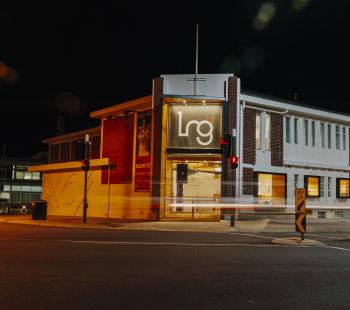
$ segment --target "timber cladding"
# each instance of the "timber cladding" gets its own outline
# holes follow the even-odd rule
[[[283,166],[283,116],[279,114],[271,113],[271,165],[274,166]]]
[[[247,108],[244,110],[243,131],[243,162],[246,164],[255,164],[256,160],[256,111],[252,109]]]

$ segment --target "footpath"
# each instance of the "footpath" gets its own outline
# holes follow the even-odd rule
[[[55,216],[48,216],[46,220],[32,220],[31,215],[4,215],[0,217],[0,223],[6,223],[32,225],[55,227],[65,227],[83,229],[132,230],[178,231],[208,232],[217,233],[233,232],[252,233],[259,233],[268,232],[272,233],[291,232],[295,232],[295,226],[293,217],[285,219],[265,219],[243,220],[236,220],[233,228],[230,224],[230,221],[210,222],[203,222],[189,221],[183,222],[175,221],[177,222],[161,221],[163,222],[119,219],[97,218],[88,217],[85,225],[81,217]],[[307,218],[307,233],[324,232],[339,232],[350,233],[350,220],[332,219],[317,219]]]

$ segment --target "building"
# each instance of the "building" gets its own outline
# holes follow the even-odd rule
[[[0,213],[24,212],[31,207],[31,202],[35,200],[40,200],[42,191],[41,174],[40,172],[28,172],[27,168],[32,165],[37,165],[43,163],[44,161],[40,159],[28,159],[8,157],[0,157]]]
[[[98,143],[92,141],[93,155],[90,164],[88,187],[88,216],[162,220],[190,219],[197,220],[219,220],[224,210],[243,210],[253,212],[262,209],[275,209],[282,210],[294,209],[294,188],[305,187],[307,191],[307,206],[312,215],[325,217],[346,215],[349,204],[349,140],[350,115],[305,106],[293,101],[286,101],[241,91],[240,79],[231,74],[164,75],[153,80],[152,96],[137,99],[93,112],[89,116],[101,120],[101,126],[90,133]],[[74,134],[43,140],[49,144],[51,162],[47,165],[32,167],[28,171],[44,172],[43,198],[47,200],[49,214],[82,215],[83,175],[81,163],[72,159],[72,141]],[[234,137],[234,150],[239,159],[237,169],[231,169],[230,152],[223,152],[220,140],[228,135]],[[75,133],[81,136],[87,132]],[[100,153],[94,145],[99,145]]]

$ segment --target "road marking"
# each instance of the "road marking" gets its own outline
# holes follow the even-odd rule
[[[339,240],[343,240],[344,238],[345,237],[339,238],[340,237],[325,236],[321,235],[309,234],[305,234],[305,236],[310,236],[322,238],[334,239]]]
[[[259,238],[270,239],[274,239],[275,237],[264,236],[251,234],[239,233],[231,233],[229,234],[236,235],[234,234],[245,236],[250,236]]]

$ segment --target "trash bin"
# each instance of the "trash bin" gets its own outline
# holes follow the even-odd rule
[[[46,220],[47,218],[47,201],[43,200],[39,200],[37,201],[33,201],[32,204],[32,220]]]

